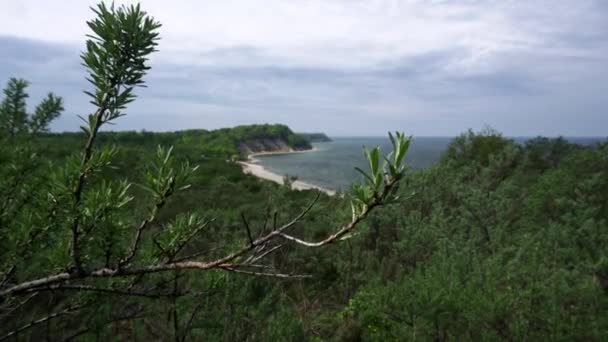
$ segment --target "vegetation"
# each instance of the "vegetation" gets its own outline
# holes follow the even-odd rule
[[[310,141],[311,142],[330,142],[331,140],[326,134],[322,133],[297,133],[298,135],[303,137]]]
[[[94,89],[86,92],[96,110],[82,119],[81,135],[65,135],[60,138],[82,137],[85,143],[80,154],[61,155],[62,149],[46,155],[52,135],[40,136],[63,110],[61,99],[50,94],[30,116],[26,111],[27,82],[15,78],[9,81],[0,110],[2,124],[2,205],[0,230],[3,236],[0,258],[0,317],[2,324],[0,339],[72,339],[85,336],[103,338],[110,336],[107,327],[144,318],[143,325],[124,330],[130,339],[159,315],[168,314],[171,318],[171,335],[176,341],[192,337],[200,305],[183,307],[177,300],[183,296],[194,296],[217,282],[231,283],[227,278],[217,275],[217,271],[290,279],[309,278],[308,274],[282,272],[290,263],[271,260],[285,246],[321,247],[348,239],[370,212],[391,198],[398,182],[404,175],[403,158],[410,140],[398,132],[392,139],[394,149],[381,168],[378,148],[365,152],[370,168],[366,184],[360,185],[351,201],[352,214],[333,230],[325,229],[312,236],[292,232],[312,210],[321,193],[302,210],[265,211],[262,225],[240,212],[241,237],[225,226],[209,236],[218,219],[233,218],[231,212],[204,213],[199,210],[183,211],[188,203],[185,196],[175,217],[164,217],[176,194],[186,192],[199,166],[191,166],[189,158],[175,158],[172,148],[159,147],[147,153],[149,161],[135,183],[130,169],[117,167],[118,148],[114,145],[99,145],[100,129],[123,116],[128,104],[135,100],[134,88],[144,85],[148,57],[157,45],[159,24],[137,6],[108,7],[102,3],[94,10],[98,17],[87,23],[93,32],[81,57]],[[261,125],[211,132],[203,136],[217,145],[230,146],[273,135],[297,148],[310,148],[308,141],[280,125]],[[220,184],[219,192],[234,195],[228,184]],[[169,309],[164,301],[142,302],[141,298],[154,299],[169,298]],[[222,195],[218,194],[208,208],[215,208]],[[224,204],[235,205],[235,199],[229,198]],[[209,276],[189,273],[207,271]],[[186,320],[182,310],[190,311]],[[217,150],[220,155],[233,152]],[[133,159],[125,155],[127,163]]]
[[[259,125],[246,125],[209,131],[210,130],[195,129],[176,132],[148,132],[144,131],[98,132],[96,139],[99,144],[127,144],[132,147],[139,146],[145,150],[151,146],[172,146],[183,151],[189,148],[190,153],[201,153],[210,158],[224,158],[228,156],[247,157],[247,152],[260,148],[271,150],[282,146],[295,150],[302,150],[311,149],[310,141],[307,137],[293,133],[288,126],[277,124],[261,124]],[[59,138],[64,146],[59,154],[64,154],[77,148],[86,137],[84,133],[64,133],[59,137],[53,133],[40,134],[37,138],[43,144],[54,144]]]
[[[400,340],[570,340],[603,341],[608,332],[608,141],[584,148],[560,139],[536,138],[521,145],[493,131],[468,132],[453,140],[439,163],[426,169],[408,173],[402,162],[410,141],[401,134],[391,135],[394,150],[381,167],[378,149],[364,150],[369,169],[361,171],[366,184],[354,186],[345,198],[292,190],[245,175],[236,164],[226,161],[244,140],[275,134],[289,140],[284,126],[263,126],[214,131],[98,133],[100,127],[120,117],[147,69],[145,58],[154,50],[158,25],[136,7],[114,9],[100,6],[91,27],[95,34],[83,55],[95,89],[90,95],[98,110],[86,118],[82,133],[50,134],[43,132],[63,110],[61,99],[51,94],[29,115],[26,110],[26,81],[9,80],[0,111],[0,340],[175,340],[179,341],[290,340],[387,341]],[[128,59],[100,57],[118,52],[130,54]]]
[[[373,260],[372,265],[363,258],[356,262],[356,274],[367,277],[342,313],[344,318],[359,329],[359,336],[371,340],[417,339],[424,340],[603,340],[608,334],[608,321],[603,313],[608,307],[608,284],[606,276],[606,248],[608,241],[608,143],[588,148],[569,144],[563,139],[533,139],[522,147],[490,130],[479,134],[469,132],[454,140],[439,164],[406,177],[408,200],[398,204],[398,210],[385,210],[377,215],[365,237],[361,239],[362,254]]]

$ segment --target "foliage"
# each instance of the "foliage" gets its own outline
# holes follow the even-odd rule
[[[358,209],[348,218],[330,215],[314,205],[319,201],[343,211],[344,201],[317,194],[310,204],[310,192],[299,193],[260,182],[242,174],[237,165],[227,160],[232,153],[251,143],[266,142],[268,135],[294,149],[310,147],[309,141],[282,125],[257,125],[203,133],[184,132],[152,135],[153,139],[184,145],[182,149],[154,147],[130,133],[100,133],[101,128],[124,116],[128,104],[135,100],[135,89],[144,85],[144,77],[149,69],[148,58],[157,45],[159,24],[136,5],[116,7],[101,3],[94,10],[97,17],[87,23],[92,32],[81,57],[93,89],[85,92],[96,110],[82,118],[81,134],[42,134],[62,110],[61,99],[50,94],[31,116],[25,112],[26,82],[12,79],[7,86],[0,113],[5,121],[2,138],[11,142],[1,146],[2,166],[0,228],[4,237],[0,257],[0,339],[107,339],[114,334],[119,339],[134,339],[137,335],[179,340],[203,338],[242,339],[250,335],[252,324],[229,331],[221,328],[221,322],[209,320],[209,304],[225,311],[225,318],[244,318],[250,315],[243,303],[254,301],[260,316],[277,310],[287,313],[289,308],[278,289],[267,291],[274,284],[256,277],[268,277],[291,280],[308,279],[320,268],[327,274],[327,267],[313,255],[299,254],[294,246],[319,247],[334,244],[349,237],[371,212],[391,199],[397,184],[404,174],[403,155],[406,149],[404,135],[396,133],[394,153],[388,156],[385,175],[380,176],[378,151],[367,158],[374,163],[369,171],[377,181],[358,188],[370,196],[352,200]],[[286,334],[305,336],[305,330],[297,323],[286,317],[254,338],[277,338]],[[303,223],[307,214],[315,229],[296,234],[292,230]],[[169,317],[166,325],[155,324],[163,317]],[[80,154],[72,150],[85,140]],[[243,289],[247,291],[244,298],[233,293]],[[227,272],[251,278],[228,277]],[[209,149],[216,152],[210,156],[200,153]],[[216,293],[222,295],[219,303],[212,297]]]
[[[62,98],[56,96],[50,92],[35,109],[34,113],[28,115],[26,107],[26,100],[28,96],[26,89],[28,85],[27,81],[11,77],[4,91],[4,98],[0,105],[0,142],[6,143],[6,139],[13,139],[24,134],[29,134],[47,131],[49,123],[60,115],[64,109]]]
[[[454,139],[436,166],[410,173],[402,162],[411,140],[402,134],[390,135],[393,152],[383,157],[379,148],[364,149],[368,169],[360,171],[365,181],[343,197],[319,195],[315,206],[310,206],[312,191],[295,191],[246,175],[230,159],[245,144],[282,141],[292,148],[306,148],[285,125],[258,125],[211,131],[196,130],[167,133],[135,132],[99,132],[100,127],[122,116],[148,68],[146,60],[156,43],[158,25],[137,7],[99,7],[90,25],[93,32],[83,57],[95,89],[89,94],[97,110],[86,118],[82,133],[43,133],[63,109],[61,99],[51,94],[29,115],[26,110],[27,81],[9,79],[0,108],[0,340],[256,340],[369,340],[374,341],[413,340],[605,340],[608,335],[608,192],[608,141],[584,148],[562,139],[535,138],[519,144],[490,129],[477,133],[469,131]]]
[[[608,333],[608,322],[602,313],[608,306],[606,279],[604,271],[605,247],[608,240],[607,184],[608,168],[606,150],[602,145],[586,148],[570,144],[561,139],[532,139],[522,146],[487,131],[480,134],[468,132],[454,141],[439,164],[411,175],[404,180],[408,190],[416,193],[394,211],[382,210],[376,233],[372,227],[369,237],[379,246],[370,251],[379,256],[380,272],[373,273],[372,269],[363,267],[360,272],[375,274],[374,280],[362,286],[342,314],[360,329],[360,337],[367,340],[392,340],[405,338],[412,340],[603,340]],[[380,242],[381,237],[393,236],[389,241]]]
[[[296,134],[310,141],[311,142],[329,142],[332,140],[324,133],[298,133]]]

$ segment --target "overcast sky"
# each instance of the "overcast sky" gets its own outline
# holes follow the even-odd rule
[[[323,131],[333,135],[383,135],[389,130],[402,130],[418,136],[456,135],[469,128],[478,129],[488,125],[508,135],[608,136],[608,1],[604,0],[266,0],[142,0],[142,7],[162,23],[160,50],[152,59],[153,68],[147,78],[149,87],[138,91],[140,96],[113,128],[121,130],[174,130],[192,128],[214,128],[253,123],[285,123],[297,131]],[[30,80],[31,102],[36,102],[50,90],[66,99],[66,112],[54,125],[54,131],[75,130],[80,126],[76,115],[91,112],[82,91],[87,85],[79,58],[87,31],[85,21],[93,16],[89,8],[95,1],[73,0],[42,1],[36,0],[1,1],[0,6],[0,83],[13,76]]]

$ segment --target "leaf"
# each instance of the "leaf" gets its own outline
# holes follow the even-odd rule
[[[368,162],[372,176],[374,176],[378,173],[379,159],[379,147],[376,147],[369,151],[366,148],[366,151]]]
[[[370,184],[373,184],[373,179],[366,173],[361,169],[359,167],[355,167],[355,171],[356,170],[360,173],[368,180]]]

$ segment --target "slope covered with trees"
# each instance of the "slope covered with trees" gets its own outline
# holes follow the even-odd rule
[[[296,134],[289,127],[279,124],[259,124],[257,125],[244,125],[231,128],[225,128],[214,130],[193,129],[174,132],[149,132],[145,131],[99,132],[97,138],[98,143],[102,145],[121,144],[126,144],[132,148],[138,146],[145,149],[154,148],[159,145],[166,146],[174,146],[179,149],[192,148],[191,152],[199,152],[210,158],[224,158],[232,156],[244,159],[248,153],[255,152],[282,150],[304,150],[311,149],[311,141],[306,134]],[[36,140],[43,146],[54,146],[48,150],[57,154],[66,154],[78,148],[85,137],[84,133],[71,133],[67,132],[60,134],[52,133],[40,134]]]
[[[324,133],[296,133],[299,135],[303,137],[312,142],[329,142],[332,140]]]

